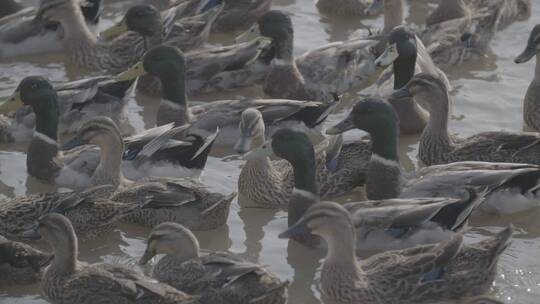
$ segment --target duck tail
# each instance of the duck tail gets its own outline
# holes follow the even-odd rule
[[[514,228],[511,224],[504,229],[492,238],[489,243],[492,245],[490,252],[491,252],[490,261],[488,268],[496,267],[499,258],[504,251],[508,248],[511,243],[514,230]]]

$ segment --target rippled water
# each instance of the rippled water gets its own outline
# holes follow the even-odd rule
[[[530,30],[540,19],[540,0],[533,0],[533,15],[529,21],[516,23],[504,31],[497,34],[493,42],[493,52],[485,60],[447,71],[455,87],[453,117],[450,127],[453,132],[465,135],[491,130],[522,130],[522,100],[534,69],[533,62],[517,66],[511,61],[523,48]],[[306,249],[294,243],[278,239],[276,235],[287,226],[286,212],[251,208],[246,204],[234,202],[227,225],[214,232],[196,233],[203,248],[225,250],[237,253],[250,260],[266,265],[283,279],[290,280],[289,302],[295,304],[319,304],[318,282],[320,265],[324,252]],[[475,219],[471,226],[475,227],[467,235],[467,241],[477,241],[491,234],[510,222],[516,226],[517,233],[512,245],[504,254],[499,265],[499,274],[494,285],[493,294],[509,303],[537,303],[540,295],[540,220],[540,212],[535,211],[503,218]],[[381,17],[364,20],[341,18],[328,18],[317,13],[313,0],[274,0],[274,8],[292,12],[295,26],[295,45],[297,54],[331,41],[346,39],[361,24],[381,26]],[[148,230],[132,226],[121,226],[115,232],[101,238],[83,243],[80,247],[80,259],[89,262],[108,261],[134,265],[137,258],[142,255]],[[8,96],[22,78],[31,74],[42,74],[54,81],[63,81],[79,77],[77,70],[64,66],[61,55],[27,58],[0,63],[0,96]],[[51,189],[29,178],[26,173],[24,147],[3,145],[0,149],[0,194],[7,197]],[[242,164],[232,151],[214,151],[202,179],[215,190],[227,193],[236,190],[236,182]],[[45,303],[39,294],[39,286],[12,286],[0,288],[0,303]],[[155,101],[138,98],[129,104],[131,122],[139,130],[153,125],[156,108]],[[408,0],[406,6],[408,22],[422,24],[427,8],[434,5],[425,0]],[[416,165],[417,137],[406,137],[401,140],[402,163],[409,169]],[[108,4],[101,27],[106,27],[119,17],[130,3],[105,0]],[[254,88],[245,91],[201,97],[195,96],[194,100],[209,100],[239,95],[260,96],[260,89]],[[356,96],[348,96],[348,100],[339,112],[329,118],[327,125],[342,119]],[[232,37],[222,36],[215,39],[215,43],[230,42]],[[347,199],[356,198],[352,194]]]

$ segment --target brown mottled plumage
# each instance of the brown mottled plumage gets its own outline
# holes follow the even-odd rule
[[[4,285],[16,283],[31,283],[40,279],[44,268],[48,265],[52,258],[52,256],[23,243],[8,240],[1,235],[0,236],[0,283]]]
[[[160,284],[132,270],[118,266],[108,264],[88,265],[78,262],[78,242],[77,237],[69,219],[59,214],[48,214],[40,218],[36,226],[26,232],[26,237],[37,238],[43,238],[52,248],[54,255],[53,261],[44,273],[41,285],[44,294],[48,300],[54,303],[78,303],[82,304],[99,303],[114,303],[118,304],[139,303],[156,304],[154,303],[173,304],[197,303],[196,299],[164,284]]]
[[[355,255],[355,231],[349,212],[338,204],[323,202],[312,206],[298,222],[280,235],[280,237],[289,238],[306,229],[325,239],[328,244],[328,251],[321,272],[322,297],[326,302],[340,304],[372,303],[377,304],[413,304],[459,299],[464,297],[482,294],[490,288],[495,276],[499,257],[509,245],[513,231],[511,227],[505,229],[495,236],[475,244],[467,245],[462,244],[462,235],[458,234],[449,241],[434,245],[421,246],[399,251],[390,251],[375,255],[363,261],[358,261]]]
[[[286,302],[287,296],[286,292],[288,283],[282,282],[273,274],[266,270],[261,266],[244,260],[233,254],[224,252],[201,251],[196,237],[187,229],[180,225],[173,223],[163,223],[158,226],[150,233],[145,254],[140,260],[140,264],[146,264],[154,255],[165,254],[154,267],[152,272],[153,277],[182,291],[194,295],[201,295],[200,302],[204,304],[227,303],[239,303],[282,304]]]

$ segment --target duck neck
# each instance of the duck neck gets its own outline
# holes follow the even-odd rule
[[[340,231],[335,231],[330,238],[324,238],[328,246],[326,257],[324,262],[324,266],[332,265],[332,268],[338,268],[342,271],[346,271],[350,279],[351,275],[357,275],[359,270],[356,254],[356,241],[355,232],[353,227],[346,227],[349,229],[339,229]],[[338,226],[333,229],[338,230]]]
[[[78,248],[77,239],[73,230],[72,230],[64,235],[68,238],[65,240],[56,240],[52,246],[54,253],[54,257],[53,264],[57,271],[63,274],[68,275],[74,273],[76,270],[78,258]]]
[[[416,60],[417,58],[416,45],[415,47],[415,51],[408,55],[401,55],[395,60],[393,64],[394,76],[394,89],[400,89],[403,87],[411,80],[415,73]]]
[[[367,176],[366,189],[368,199],[375,200],[393,198],[398,197],[401,191],[401,172],[398,154],[398,136],[399,132],[397,120],[387,123],[376,131],[371,133],[372,145],[372,156],[369,164]]]
[[[311,148],[309,155],[299,157],[291,162],[293,168],[294,178],[294,187],[290,203],[288,221],[289,226],[294,225],[304,214],[307,209],[317,201],[313,200],[319,197],[319,192],[316,180],[316,167],[313,148]]]
[[[403,8],[401,0],[385,0],[383,9],[384,15],[384,23],[383,34],[388,34],[394,28],[399,25],[403,24]]]
[[[273,167],[271,161],[269,157],[265,157],[264,159],[258,159],[248,160],[245,165],[246,170],[255,170],[252,172],[260,172],[264,174],[265,179],[271,177],[270,171]],[[254,137],[251,144],[252,148],[261,146],[265,142],[264,129],[260,135]]]
[[[159,107],[157,120],[159,125],[161,125],[173,122],[178,126],[186,124],[191,121],[191,115],[188,104],[188,100],[186,90],[186,81],[184,76],[179,73],[171,73],[166,76],[160,78],[162,85],[163,96],[160,107]]]
[[[538,82],[540,82],[540,53],[536,55],[535,73],[534,76],[533,81]]]
[[[80,8],[74,3],[70,5],[72,6],[67,14],[64,14],[60,20],[64,34],[64,41],[76,41],[90,45],[97,44],[97,39],[95,35],[91,32],[87,25],[84,17]]]
[[[277,38],[273,40],[273,44],[275,52],[275,58],[291,64],[294,64],[293,50],[293,46],[294,34],[291,32],[278,39]]]
[[[110,184],[117,186],[121,184],[124,179],[121,168],[122,158],[124,147],[122,139],[115,135],[104,136],[96,143],[100,149],[100,162],[92,177],[92,186],[98,186]]]
[[[58,133],[59,113],[57,97],[55,92],[54,94],[43,99],[41,103],[37,106],[33,107],[36,117],[36,121],[35,132],[44,135],[53,141],[57,142]]]
[[[435,143],[439,150],[442,149],[446,151],[449,150],[452,143],[448,131],[449,100],[448,94],[442,94],[431,97],[439,99],[435,101],[426,101],[429,105],[428,109],[429,109],[430,116],[427,127],[424,130],[421,136],[421,147],[425,143]]]

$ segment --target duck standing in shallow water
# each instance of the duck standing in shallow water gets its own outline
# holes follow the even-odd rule
[[[198,240],[192,232],[179,224],[171,223],[164,223],[155,227],[148,237],[146,249],[138,264],[145,265],[156,255],[165,254],[152,269],[152,276],[161,282],[169,284],[179,290],[192,295],[200,296],[199,302],[203,304],[226,303],[249,303],[272,304],[284,304],[287,300],[287,290],[288,282],[283,282],[272,273],[266,270],[260,265],[248,262],[234,254],[226,252],[217,252],[200,249]]]
[[[355,220],[354,225],[357,232],[357,248],[372,252],[406,248],[420,244],[429,244],[447,240],[464,227],[472,211],[483,199],[483,195],[479,196],[471,192],[463,199],[424,197],[405,199],[394,199],[348,203],[343,206],[352,214]],[[324,168],[320,156],[316,157],[313,145],[305,133],[286,128],[282,128],[273,134],[272,138],[244,156],[249,161],[253,162],[272,155],[282,158],[289,163],[293,171],[286,173],[294,175],[294,184],[290,194],[286,192],[288,199],[288,226],[293,226],[305,213],[307,209],[317,203],[321,194],[329,196],[326,191],[336,189],[345,195],[345,190],[352,191],[352,174],[364,174],[367,164],[359,161],[352,165],[345,165],[354,161],[355,155],[368,155],[371,149],[362,145],[351,145],[349,155],[341,156],[338,162],[343,167],[335,172]],[[307,232],[295,235],[294,240],[309,247],[321,248],[325,246],[321,239]],[[263,193],[264,188],[259,186],[258,192]],[[269,187],[280,187],[279,183]],[[355,171],[349,170],[356,167]]]
[[[375,65],[380,66],[387,66],[392,64],[392,67],[386,70],[377,81],[377,95],[387,98],[395,109],[399,117],[400,131],[403,134],[412,134],[421,133],[427,124],[429,116],[425,110],[414,101],[414,98],[402,98],[398,99],[389,97],[393,91],[401,88],[409,82],[415,74],[422,72],[429,73],[437,77],[443,81],[448,88],[452,88],[445,74],[433,62],[421,40],[411,31],[403,26],[399,26],[390,31],[388,39],[387,46],[383,54],[375,60]]]
[[[66,303],[79,303],[83,304],[98,303],[121,303],[154,304],[158,303],[165,304],[180,304],[197,303],[196,299],[165,284],[158,283],[151,279],[123,266],[107,264],[99,264],[89,265],[78,261],[78,240],[70,221],[65,217],[55,212],[41,217],[33,228],[25,232],[25,237],[32,239],[44,239],[50,246],[54,254],[54,258],[42,277],[41,288],[46,298],[53,303],[61,304]]]
[[[329,246],[321,271],[322,297],[325,303],[346,304],[371,303],[376,304],[408,304],[431,303],[435,301],[456,300],[464,297],[484,294],[491,287],[496,274],[499,257],[510,244],[513,232],[511,227],[505,229],[493,237],[479,243],[468,245],[462,244],[463,236],[459,233],[449,241],[434,245],[419,246],[400,251],[389,251],[375,255],[363,261],[357,261],[354,225],[349,212],[337,203],[321,202],[309,208],[304,216],[294,225],[278,236],[282,238],[291,238],[298,234],[304,234],[306,230],[323,238]]]
[[[448,124],[450,97],[443,82],[429,74],[421,73],[414,76],[408,84],[393,94],[396,99],[412,97],[425,109],[431,114],[428,124],[420,138],[419,153],[419,158],[425,165],[429,166],[461,161],[475,161],[525,163],[540,165],[540,134],[536,133],[494,131],[479,133],[467,138],[457,138],[448,134]]]
[[[534,57],[536,57],[536,62],[534,76],[527,90],[524,100],[523,118],[527,126],[539,132],[540,132],[540,59],[539,55],[540,45],[540,25],[536,25],[531,32],[526,46],[524,50],[514,61],[515,63],[520,64],[530,61]]]
[[[425,167],[405,177],[399,162],[398,145],[399,136],[398,129],[398,118],[396,112],[390,104],[378,98],[366,98],[356,104],[348,117],[333,127],[327,130],[327,134],[334,135],[358,128],[369,133],[372,141],[372,155],[367,173],[366,191],[368,199],[409,198],[426,197],[449,197],[462,198],[463,190],[468,187],[481,191],[488,191],[485,201],[474,210],[490,214],[510,214],[540,207],[540,167],[530,164],[499,163],[485,162],[461,162]]]

